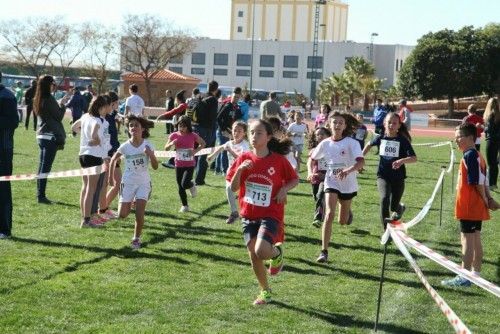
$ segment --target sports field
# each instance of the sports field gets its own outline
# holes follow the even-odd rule
[[[334,223],[329,264],[317,264],[315,260],[320,250],[320,230],[312,226],[313,203],[310,184],[303,181],[289,194],[286,214],[285,269],[279,276],[271,279],[275,302],[258,308],[251,304],[259,290],[243,243],[240,224],[228,225],[224,222],[229,210],[224,191],[224,178],[209,173],[207,185],[199,188],[198,197],[188,201],[193,212],[177,213],[180,206],[173,170],[161,167],[152,173],[153,193],[147,207],[142,249],[134,251],[130,247],[134,217],[108,223],[101,229],[80,229],[79,205],[80,178],[53,179],[48,181],[47,197],[56,202],[51,205],[36,204],[36,181],[12,182],[14,201],[14,238],[0,241],[0,333],[363,333],[370,332],[374,324],[383,248],[380,244],[381,226],[378,218],[379,200],[375,180],[377,156],[369,152],[365,172],[357,177],[361,188],[353,203],[354,223],[346,228]],[[395,245],[390,243],[379,330],[385,333],[453,333],[452,328]],[[475,333],[499,333],[500,299],[475,286],[462,289],[440,287],[440,281],[455,275],[412,251],[430,282],[468,327]],[[444,184],[443,219],[439,227],[440,195],[424,220],[408,232],[410,236],[456,262],[460,261],[459,225],[453,218],[454,197],[450,177],[447,173]],[[414,217],[430,196],[443,166],[449,163],[449,145],[434,148],[415,147],[419,162],[409,166],[404,201],[407,207],[405,219]],[[495,212],[483,228],[484,259],[482,277],[500,285],[500,213]],[[34,172],[38,164],[38,150],[32,130],[26,131],[23,127],[16,130],[14,170],[16,174]],[[59,151],[52,170],[59,171],[78,168],[78,140],[69,136],[64,151]],[[162,123],[153,130],[152,141],[159,151],[164,143],[164,127]],[[416,137],[414,143],[449,140],[445,138]],[[493,195],[500,201],[500,192]]]

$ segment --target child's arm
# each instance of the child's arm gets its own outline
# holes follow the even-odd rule
[[[227,146],[226,151],[230,153],[233,157],[233,158],[237,158],[238,156],[238,154],[229,146]]]
[[[340,171],[337,175],[337,177],[341,180],[342,180],[347,177],[347,175],[355,171],[357,171],[363,168],[365,163],[365,162],[364,158],[361,157],[356,159],[356,163],[353,165]]]
[[[145,151],[144,149],[145,154],[149,157],[151,164],[152,168],[155,170],[159,169],[158,168],[158,161],[155,155],[153,150],[148,146],[146,144]]]
[[[312,170],[313,168],[313,159],[309,156],[306,164],[307,166],[307,180],[310,181],[314,175]]]
[[[118,152],[115,152],[110,162],[109,176],[109,180],[108,182],[111,187],[114,186],[114,177],[113,177],[116,166],[116,162],[121,158],[122,154]]]
[[[169,138],[166,144],[165,143],[164,150],[168,151],[166,150],[168,150],[173,146],[175,146],[176,140],[177,139],[175,139],[171,141],[170,140]]]
[[[275,198],[277,203],[280,204],[285,203],[286,201],[287,192],[295,187],[299,184],[299,180],[300,179],[297,178],[293,179],[284,185],[278,192]]]
[[[410,156],[405,158],[399,159],[397,160],[392,163],[392,168],[394,169],[398,169],[404,164],[413,163],[417,162],[417,157],[415,156]]]
[[[96,146],[100,145],[100,139],[98,135],[98,132],[100,125],[96,123],[93,127],[91,137],[91,139],[88,144],[90,145],[88,146]]]
[[[71,127],[72,132],[79,133],[81,129],[81,119],[79,119],[73,123]]]
[[[197,148],[195,150],[194,148],[193,155],[194,155],[206,146],[206,144],[204,140],[199,136],[197,136],[196,141],[199,144]]]
[[[372,145],[368,144],[366,144],[362,152],[363,156],[364,156],[369,152],[372,147]]]
[[[211,162],[215,157],[223,148],[223,146],[220,146],[216,148],[215,151],[207,156],[207,161]]]
[[[253,167],[253,164],[251,160],[244,160],[238,167],[231,181],[231,190],[234,192],[238,191],[240,187],[241,175],[244,170],[249,169]]]

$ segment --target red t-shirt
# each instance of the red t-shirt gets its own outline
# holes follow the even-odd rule
[[[200,137],[195,133],[193,132],[185,134],[182,134],[178,131],[170,134],[169,139],[171,141],[176,140],[175,146],[176,150],[175,165],[177,167],[192,167],[196,165],[193,153],[195,146],[196,141]]]
[[[276,153],[272,153],[265,157],[261,158],[257,157],[253,152],[245,152],[237,158],[227,173],[226,180],[231,181],[236,171],[243,161],[250,160],[253,162],[253,168],[242,171],[240,183],[239,196],[240,213],[242,217],[251,220],[260,219],[269,217],[275,219],[279,224],[279,230],[278,241],[283,241],[284,233],[284,204],[277,204],[275,198],[280,189],[287,183],[298,178],[297,174],[286,158],[286,157]]]
[[[484,121],[483,118],[475,114],[471,114],[465,117],[464,116],[463,122],[464,124],[467,123],[473,124],[475,127],[477,123],[484,125]],[[477,127],[477,138],[480,138],[482,133],[483,133],[483,129],[479,127],[478,129]]]

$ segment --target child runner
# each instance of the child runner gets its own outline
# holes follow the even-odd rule
[[[356,176],[357,171],[364,166],[364,159],[358,142],[351,137],[358,123],[355,117],[349,113],[334,112],[330,116],[330,123],[333,135],[328,139],[322,141],[311,154],[312,160],[319,160],[324,158],[328,160],[328,170],[324,181],[326,209],[322,231],[322,248],[319,256],[317,262],[328,262],[328,248],[331,236],[332,222],[334,218],[337,202],[340,202],[339,219],[339,223],[343,225],[352,223],[353,217],[351,209],[351,201],[357,194],[358,186]]]
[[[273,134],[275,138],[279,141],[283,140],[288,139],[286,129],[282,126],[281,119],[277,117],[272,116],[267,119],[267,120],[271,125],[273,130]],[[297,162],[292,151],[293,147],[293,142],[289,140],[286,141],[290,143],[290,147],[286,156],[287,159],[293,168],[296,169],[297,167]]]
[[[368,133],[367,128],[363,123],[364,118],[362,114],[358,113],[356,114],[356,118],[358,121],[358,125],[354,134],[353,137],[355,139],[359,142],[361,149],[363,150],[365,146],[365,141]]]
[[[72,125],[72,131],[75,132],[81,131],[79,158],[81,167],[84,168],[99,166],[103,164],[102,158],[105,153],[105,143],[103,122],[100,117],[105,115],[109,106],[108,100],[102,95],[93,100],[89,108],[88,113],[84,114],[81,118]],[[82,186],[80,194],[80,203],[82,219],[80,227],[97,227],[102,222],[97,216],[91,219],[93,199],[97,189],[97,185],[100,175],[86,175],[82,176]]]
[[[114,175],[116,164],[122,156],[125,158],[125,167],[120,186],[119,213],[119,218],[126,218],[130,213],[132,204],[135,200],[135,218],[134,235],[131,242],[132,249],[137,249],[141,247],[141,243],[140,239],[144,223],[144,218],[146,205],[152,191],[151,180],[148,170],[149,162],[155,171],[158,167],[158,161],[154,154],[154,147],[149,141],[144,138],[149,138],[149,128],[153,127],[154,123],[134,114],[129,114],[125,119],[125,123],[131,136],[126,142],[121,145],[113,156],[110,163],[110,175]],[[110,177],[110,183],[114,184],[114,179]]]
[[[239,190],[239,201],[243,227],[243,233],[254,272],[258,281],[261,291],[253,305],[268,304],[271,300],[271,291],[268,284],[267,275],[264,260],[270,259],[269,274],[274,275],[279,273],[283,266],[283,253],[282,244],[284,240],[284,208],[287,192],[298,184],[298,177],[295,171],[284,156],[290,150],[290,141],[285,139],[279,142],[273,135],[273,129],[270,123],[264,120],[258,120],[250,125],[250,138],[252,146],[252,151],[244,153],[238,157],[229,170],[226,179],[231,182],[231,189],[235,191]]]
[[[294,118],[294,122],[290,124],[287,131],[292,137],[294,158],[296,159],[296,166],[297,164],[296,170],[298,174],[300,172],[301,156],[303,150],[304,142],[304,138],[306,134],[307,134],[309,130],[307,124],[303,122],[303,116],[300,112],[296,112]]]
[[[197,134],[192,131],[191,119],[187,116],[180,116],[178,123],[177,122],[178,131],[170,134],[168,141],[165,146],[165,151],[172,146],[175,146],[176,151],[175,162],[176,178],[178,186],[178,190],[182,205],[179,212],[188,212],[189,210],[186,193],[186,189],[189,189],[192,197],[194,198],[198,192],[196,186],[192,181],[195,164],[195,155],[197,152],[205,147],[205,141]],[[198,144],[196,148],[194,147]]]
[[[490,219],[489,209],[495,210],[500,207],[493,199],[490,194],[487,184],[486,175],[486,164],[484,159],[479,152],[475,149],[475,145],[477,130],[475,124],[465,123],[457,127],[455,133],[455,140],[459,149],[463,152],[463,157],[460,162],[457,189],[457,194],[455,204],[455,218],[460,220],[461,230],[462,258],[462,268],[470,271],[479,277],[482,263],[483,253],[481,238],[482,221]],[[446,286],[467,287],[471,286],[471,282],[459,275],[452,279],[441,281],[442,285]]]
[[[324,201],[324,180],[328,166],[328,160],[324,158],[320,159],[319,161],[311,159],[311,154],[313,150],[318,144],[332,135],[331,131],[324,127],[318,127],[315,131],[311,133],[311,137],[309,139],[309,156],[307,164],[308,176],[308,180],[311,182],[313,195],[316,205],[314,217],[312,225],[319,228],[323,222],[325,202]]]
[[[316,116],[315,121],[315,128],[327,126],[329,113],[331,112],[331,108],[330,105],[326,104],[323,104],[321,107],[320,113]]]
[[[476,128],[477,129],[477,133],[475,145],[477,151],[480,151],[480,146],[481,136],[483,132],[485,127],[484,124],[484,119],[480,116],[478,115],[476,106],[474,104],[470,104],[467,109],[468,115],[463,118],[462,122],[465,123],[469,123],[473,124]]]
[[[229,167],[233,164],[234,160],[241,154],[250,150],[249,144],[247,140],[247,123],[240,121],[233,122],[232,133],[233,140],[228,141],[222,146],[221,146],[207,157],[207,161],[211,161],[221,150],[225,150],[229,153],[228,156]],[[231,211],[226,221],[227,224],[232,224],[239,216],[236,200],[234,193],[231,189],[231,183],[226,180],[226,193]]]
[[[384,229],[386,228],[386,223],[385,219],[390,217],[389,207],[393,213],[391,219],[399,220],[405,211],[405,205],[400,202],[404,191],[405,185],[406,171],[405,164],[410,163],[414,163],[418,160],[411,144],[411,137],[405,125],[396,113],[390,111],[387,115],[384,121],[384,134],[373,139],[362,151],[365,156],[373,146],[379,147],[379,152],[380,158],[377,173],[377,186],[380,196],[380,216]]]

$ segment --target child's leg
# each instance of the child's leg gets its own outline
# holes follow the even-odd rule
[[[467,270],[471,270],[474,257],[475,239],[474,233],[461,233],[462,255],[462,267]]]
[[[181,167],[177,167],[175,168],[176,172],[176,179],[178,186],[178,193],[180,197],[183,206],[187,206],[188,205],[186,192],[182,184],[183,177],[185,172],[185,168]]]
[[[109,171],[107,168],[106,171],[104,174],[104,176],[101,188],[100,187],[99,198],[99,209],[101,210],[105,210],[108,208],[106,200],[107,187],[108,183]]]
[[[473,233],[474,243],[474,254],[472,264],[472,270],[478,273],[481,271],[481,268],[483,256],[483,249],[481,239],[481,231],[477,231]]]
[[[87,175],[83,175],[82,178],[82,186],[80,194],[80,204],[81,214],[82,218],[86,218],[85,213],[84,207],[85,195],[86,194],[89,181],[89,176]],[[86,217],[90,217],[90,214],[89,216]]]
[[[141,236],[144,223],[145,209],[147,201],[142,199],[137,199],[136,202],[135,217],[134,238],[134,239],[138,239]]]
[[[119,218],[126,218],[129,214],[131,210],[131,202],[120,202],[119,205],[118,210],[119,214]]]
[[[114,171],[114,175],[109,175],[110,179],[112,177],[114,182],[112,183],[114,184],[109,190],[106,195],[106,207],[109,207],[118,194],[121,180],[122,176],[120,167],[116,167]]]
[[[93,196],[95,193],[97,184],[99,179],[99,175],[89,175],[88,178],[88,182],[84,196],[83,203],[84,213],[84,217],[90,217],[91,213],[92,206]]]
[[[381,178],[377,178],[377,186],[380,198],[380,216],[382,224],[385,230],[385,224],[384,219],[390,217],[389,208],[390,201],[391,195],[391,185],[385,180]]]
[[[231,212],[232,213],[238,212],[238,208],[236,202],[236,197],[234,193],[231,189],[231,183],[228,181],[226,181],[226,193]]]
[[[92,195],[91,210],[91,214],[95,214],[98,213],[98,208],[99,200],[102,188],[104,184],[105,178],[105,173],[102,173],[98,175],[97,182],[94,191]]]
[[[320,184],[311,184],[313,197],[315,202],[317,201],[317,196],[319,185]]]
[[[252,266],[252,268],[257,279],[261,290],[268,290],[269,288],[266,269],[263,259],[258,256],[255,251],[255,247],[257,238],[255,237],[248,242],[247,247]]]
[[[325,211],[324,223],[322,229],[322,250],[327,250],[328,248],[331,236],[331,232],[332,224],[335,214],[336,204],[337,206],[338,194],[336,193],[325,193],[326,210]]]
[[[340,207],[338,220],[341,225],[344,225],[348,222],[351,209],[351,206],[352,200],[339,200]]]
[[[315,194],[316,199],[316,206],[315,215],[314,219],[317,220],[323,221],[324,214],[325,210],[325,199],[324,186],[324,182],[322,182],[318,185],[316,195]]]
[[[391,183],[391,211],[396,212],[401,215],[401,207],[400,202],[404,192],[405,186],[404,180],[399,180],[401,181],[396,181]]]
[[[194,167],[185,167],[182,176],[181,184],[182,186],[185,190],[192,188],[194,185],[193,181],[191,180],[193,179]]]

